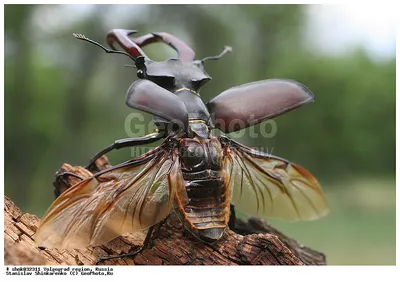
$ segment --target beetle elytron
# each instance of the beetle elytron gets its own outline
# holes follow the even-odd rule
[[[132,83],[127,92],[126,105],[153,114],[153,120],[159,131],[142,137],[118,140],[95,156],[87,168],[92,168],[96,159],[114,149],[152,143],[164,137],[164,142],[147,153],[110,168],[97,172],[91,177],[84,179],[61,194],[53,203],[45,215],[35,236],[38,245],[46,247],[74,248],[103,244],[124,233],[133,232],[152,227],[168,216],[175,209],[186,229],[201,241],[212,243],[220,239],[229,222],[231,202],[238,209],[250,215],[262,217],[274,217],[290,220],[309,220],[319,218],[328,212],[326,200],[316,179],[304,168],[280,158],[248,148],[225,136],[215,137],[210,134],[210,129],[217,128],[226,133],[237,131],[297,108],[314,100],[314,96],[310,90],[298,82],[281,79],[272,79],[250,83],[224,91],[206,104],[202,102],[199,91],[211,78],[203,69],[203,62],[220,58],[231,49],[227,46],[220,55],[197,60],[193,51],[182,41],[167,33],[154,33],[135,38],[129,37],[137,31],[114,29],[108,33],[107,41],[112,49],[108,49],[80,34],[73,34],[76,38],[95,44],[109,53],[120,53],[128,56],[134,61],[139,79]],[[154,42],[164,42],[176,50],[179,58],[158,62],[150,60],[140,48]],[[120,45],[125,51],[116,50],[115,44]]]

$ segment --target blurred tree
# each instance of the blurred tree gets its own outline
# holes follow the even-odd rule
[[[30,115],[30,111],[33,100],[31,80],[32,68],[31,70],[32,46],[29,39],[26,35],[28,26],[30,21],[30,16],[35,7],[31,5],[5,5],[5,26],[7,27],[6,42],[6,51],[10,59],[6,61],[5,84],[5,92],[10,93],[5,101],[5,134],[6,138],[5,147],[5,159],[7,160],[5,170],[6,175],[14,175],[13,179],[6,179],[6,183],[13,187],[26,187],[26,179],[32,177],[32,168],[35,156],[35,143],[41,140],[34,131],[28,126]],[[26,197],[20,197],[20,205],[27,206]],[[16,124],[21,125],[24,130],[16,130]]]
[[[307,167],[326,178],[339,180],[345,177],[353,177],[371,173],[378,174],[394,175],[395,151],[395,66],[394,61],[375,63],[361,50],[357,50],[341,58],[331,58],[304,52],[297,52],[296,58],[283,57],[281,61],[273,67],[273,77],[288,77],[300,81],[309,87],[316,95],[316,103],[276,119],[279,127],[275,142],[277,148],[284,156],[298,160]],[[300,130],[291,131],[296,128]]]

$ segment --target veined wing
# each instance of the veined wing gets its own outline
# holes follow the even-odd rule
[[[307,170],[296,164],[291,163],[283,159],[254,150],[240,144],[230,139],[229,145],[224,148],[224,169],[228,177],[228,185],[232,192],[232,201],[238,209],[250,215],[262,217],[274,217],[292,221],[301,220],[311,220],[319,218],[327,214],[329,210],[324,194],[318,182]]]
[[[178,157],[174,150],[164,143],[151,151],[139,157],[98,173],[91,177],[83,180],[70,188],[58,197],[53,203],[42,220],[39,228],[35,235],[35,241],[41,246],[50,248],[55,247],[66,249],[85,247],[89,245],[101,245],[122,234],[133,232],[147,228],[159,222],[169,214],[174,206],[174,198],[177,192],[184,190],[184,181],[182,176]]]

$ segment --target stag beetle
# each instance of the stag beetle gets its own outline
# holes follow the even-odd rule
[[[124,54],[134,61],[139,79],[132,83],[126,94],[126,103],[129,107],[151,113],[158,132],[141,137],[118,140],[97,154],[86,168],[94,172],[93,176],[83,179],[60,195],[48,210],[34,238],[41,245],[47,247],[72,248],[103,244],[122,234],[149,228],[144,246],[151,236],[154,226],[175,210],[188,231],[201,241],[210,245],[221,239],[230,219],[231,205],[247,214],[262,217],[274,217],[289,220],[312,220],[325,215],[328,211],[326,200],[321,188],[316,179],[305,169],[284,159],[249,148],[226,136],[214,137],[209,131],[215,127],[226,133],[237,131],[290,111],[314,100],[314,96],[308,88],[298,82],[282,79],[269,79],[227,89],[204,105],[199,92],[202,86],[211,79],[202,66],[206,60],[218,60],[230,51],[231,47],[225,47],[220,55],[197,60],[192,49],[179,39],[169,33],[154,33],[134,38],[129,37],[137,32],[133,30],[114,29],[108,33],[107,41],[111,49],[106,48],[98,43],[79,34],[73,34],[77,39],[84,40],[103,48],[106,52]],[[114,149],[152,143],[162,138],[164,142],[147,153],[102,171],[95,171],[95,160]],[[164,42],[177,51],[179,57],[157,63],[148,58],[141,48],[153,42]],[[116,43],[125,51],[116,50]],[[124,255],[135,255],[138,251]]]

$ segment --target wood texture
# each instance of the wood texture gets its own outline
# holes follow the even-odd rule
[[[152,243],[135,257],[112,259],[98,263],[112,265],[306,265],[320,265],[325,264],[325,258],[323,254],[298,244],[295,240],[287,237],[270,226],[264,221],[252,217],[247,222],[237,219],[234,231],[227,230],[221,240],[213,245],[206,245],[190,235],[183,227],[176,215],[172,213],[157,231],[153,233]],[[10,199],[5,196],[4,205],[5,228],[4,232],[5,248],[5,265],[95,265],[98,261],[98,257],[123,254],[134,251],[140,247],[145,237],[144,233],[127,234],[119,237],[102,246],[88,247],[84,249],[66,250],[50,249],[40,250],[32,238],[38,227],[40,220],[37,216],[26,213],[22,214],[20,210]],[[69,171],[79,175],[86,176],[91,173],[84,169],[64,164],[58,173]],[[65,180],[72,184],[80,179],[68,175]]]

